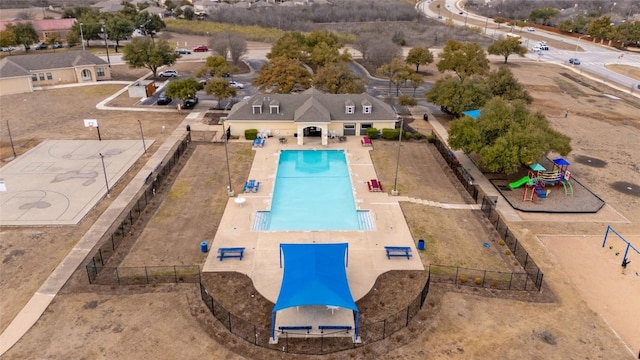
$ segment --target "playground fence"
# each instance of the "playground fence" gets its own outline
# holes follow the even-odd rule
[[[537,290],[536,284],[530,280],[528,273],[505,272],[475,269],[454,266],[436,265],[429,265],[431,281],[438,283],[443,283],[473,287],[501,290],[527,291],[532,290]]]
[[[130,267],[99,267],[88,265],[86,267],[90,283],[100,285],[141,285],[171,283],[198,283],[202,280],[199,265],[150,266]]]
[[[136,200],[131,202],[122,212],[118,218],[112,225],[99,242],[100,245],[94,254],[88,261],[86,265],[90,283],[93,283],[100,272],[102,270],[121,244],[127,237],[135,223],[155,196],[157,190],[158,192],[161,186],[167,186],[169,175],[181,158],[187,151],[190,140],[190,134],[188,131],[185,136],[181,141],[176,143],[174,147],[160,164],[147,176]],[[134,239],[130,236],[130,240]]]
[[[411,320],[418,314],[428,295],[431,278],[428,276],[425,284],[420,292],[410,303],[407,307],[382,320],[369,323],[362,323],[359,328],[360,343],[354,343],[352,337],[336,337],[332,334],[308,334],[305,338],[295,337],[289,337],[286,332],[280,335],[277,344],[270,344],[271,329],[263,326],[256,325],[228,311],[209,293],[204,285],[200,283],[201,298],[214,317],[231,333],[255,345],[280,352],[313,355],[328,354],[360,347],[385,339],[394,333],[408,326]],[[349,332],[353,335],[353,329]]]
[[[482,211],[490,222],[498,234],[505,243],[526,273],[527,273],[539,291],[542,287],[543,273],[507,225],[496,210],[497,197],[493,196],[488,196],[475,182],[475,180],[459,162],[455,155],[442,140],[437,133],[432,132],[434,145],[452,170],[460,182],[477,204],[480,202]]]

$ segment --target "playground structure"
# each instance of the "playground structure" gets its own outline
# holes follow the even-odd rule
[[[622,266],[624,267],[626,266],[625,261],[628,265],[628,254],[630,249],[633,249],[636,253],[640,255],[640,251],[636,248],[609,225],[608,225],[606,230],[602,247],[604,248],[607,242],[608,236],[610,232],[614,233],[617,237],[621,239],[626,245],[625,251],[622,257]],[[618,251],[615,256],[619,255]]]
[[[545,167],[538,163],[530,164],[529,167],[528,175],[516,181],[509,184],[510,189],[515,189],[524,185],[523,192],[522,201],[534,201],[536,196],[541,199],[547,198],[551,191],[547,186],[557,186],[558,188],[562,185],[566,196],[573,196],[573,187],[570,182],[571,174],[568,170],[570,163],[563,158],[558,158],[553,160],[554,166],[552,171],[546,171]]]

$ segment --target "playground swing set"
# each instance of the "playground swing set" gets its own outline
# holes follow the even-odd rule
[[[517,181],[509,184],[509,186],[512,190],[524,186],[523,191],[522,201],[534,201],[536,196],[541,199],[547,198],[552,191],[546,187],[551,186],[559,187],[562,185],[566,196],[573,196],[573,187],[570,182],[571,174],[568,170],[570,163],[563,158],[558,158],[553,160],[554,166],[552,171],[546,171],[546,168],[538,163],[530,164],[528,174]]]

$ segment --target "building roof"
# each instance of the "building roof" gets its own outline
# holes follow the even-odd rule
[[[64,18],[62,19],[53,19],[31,20],[2,21],[0,21],[0,31],[4,31],[7,25],[9,24],[26,23],[31,22],[36,31],[40,32],[45,31],[49,31],[70,30],[77,19],[71,18]]]
[[[33,71],[69,68],[86,65],[107,65],[107,62],[87,51],[79,51],[59,52],[55,53],[33,54],[9,56],[0,61],[0,78],[8,77],[23,76]]]
[[[226,120],[285,121],[304,122],[308,121],[319,122],[317,121],[328,122],[336,120],[345,121],[364,121],[397,120],[397,115],[393,108],[379,99],[368,94],[327,94],[312,88],[301,93],[295,94],[257,94],[234,105]],[[346,114],[345,103],[354,104],[355,110],[353,114]],[[371,113],[365,115],[362,110],[362,105],[371,106]],[[278,104],[278,112],[271,111],[270,106],[276,100]],[[256,106],[261,106],[262,112],[253,113]]]

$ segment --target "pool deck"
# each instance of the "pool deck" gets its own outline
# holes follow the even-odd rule
[[[280,243],[349,243],[347,275],[352,295],[356,301],[366,295],[373,287],[378,276],[390,270],[425,270],[416,247],[399,205],[399,201],[408,201],[406,197],[389,195],[390,185],[383,184],[384,192],[370,192],[365,182],[377,177],[369,152],[372,147],[362,147],[357,137],[350,137],[348,142],[330,142],[328,146],[322,146],[319,141],[299,146],[295,144],[281,144],[270,138],[264,147],[255,149],[256,153],[248,179],[262,182],[257,193],[240,193],[229,199],[217,232],[210,246],[210,252],[202,270],[206,272],[234,271],[245,274],[252,279],[255,287],[266,299],[275,303],[279,294],[283,273],[280,267],[279,247]],[[357,210],[370,210],[375,221],[375,231],[287,231],[283,232],[251,231],[256,211],[268,210],[273,192],[277,169],[278,156],[280,149],[345,149]],[[322,321],[329,321],[341,312],[323,311],[327,316],[314,320],[303,315],[308,312],[301,308],[293,311],[279,313],[278,321],[288,325]],[[217,258],[218,248],[245,247],[244,259],[229,258],[221,261]],[[384,246],[396,246],[411,247],[413,256],[409,260],[405,257],[387,258]],[[241,205],[235,202],[237,196],[247,199]],[[308,315],[316,318],[319,312],[310,310]]]

